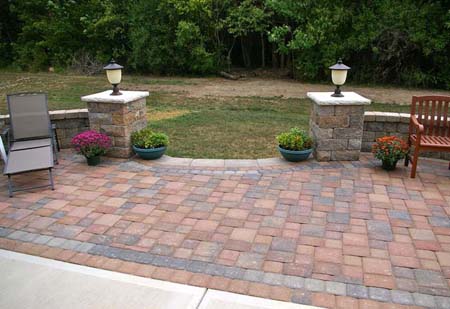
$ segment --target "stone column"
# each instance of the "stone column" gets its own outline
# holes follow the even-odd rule
[[[108,153],[109,156],[123,158],[128,158],[132,155],[131,142],[131,133],[147,126],[146,98],[150,93],[141,91],[121,91],[123,95],[111,96],[111,90],[102,92],[82,97],[81,100],[87,103],[90,127],[91,129],[108,135],[112,140],[112,148]]]
[[[354,92],[343,92],[344,97],[331,97],[332,92],[310,92],[306,94],[313,102],[310,120],[310,133],[314,140],[314,157],[319,161],[328,161],[343,160],[354,161],[359,159],[361,148],[363,131],[364,115],[364,106],[371,104],[370,100],[361,96]]]

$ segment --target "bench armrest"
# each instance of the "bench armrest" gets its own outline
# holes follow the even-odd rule
[[[415,116],[413,115],[411,115],[411,118],[410,118],[413,125],[416,127],[418,135],[421,135],[424,131],[424,126],[421,124],[419,122]]]

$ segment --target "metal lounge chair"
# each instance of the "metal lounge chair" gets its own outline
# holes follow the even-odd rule
[[[4,171],[4,174],[8,176],[8,183],[9,195],[11,198],[14,192],[50,186],[54,190],[52,171],[55,162],[57,162],[55,137],[52,128],[48,111],[47,100],[47,95],[44,93],[22,93],[18,94],[7,95],[7,100],[10,118],[10,127],[7,135],[8,153]],[[18,189],[13,188],[11,176],[17,174],[40,170],[49,170],[49,185]]]

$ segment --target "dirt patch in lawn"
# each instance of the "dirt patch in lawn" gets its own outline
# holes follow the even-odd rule
[[[174,84],[155,84],[153,85],[137,83],[137,87],[144,90],[157,91],[176,92],[181,93],[188,97],[206,97],[210,96],[219,97],[271,97],[294,98],[305,98],[308,91],[332,91],[334,87],[330,84],[315,84],[299,82],[289,79],[246,78],[235,81],[221,78],[186,78],[186,83]],[[434,90],[412,89],[388,87],[358,86],[348,85],[344,87],[344,91],[354,91],[376,102],[404,104],[410,104],[412,95],[450,95],[450,91]],[[177,80],[184,80],[178,77]]]

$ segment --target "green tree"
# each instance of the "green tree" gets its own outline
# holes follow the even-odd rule
[[[181,72],[190,73],[208,73],[216,70],[217,60],[217,46],[214,42],[214,23],[211,0],[140,0],[135,3],[131,10],[131,22],[130,35],[132,50],[131,55],[131,63],[137,70],[146,72],[167,73]]]

